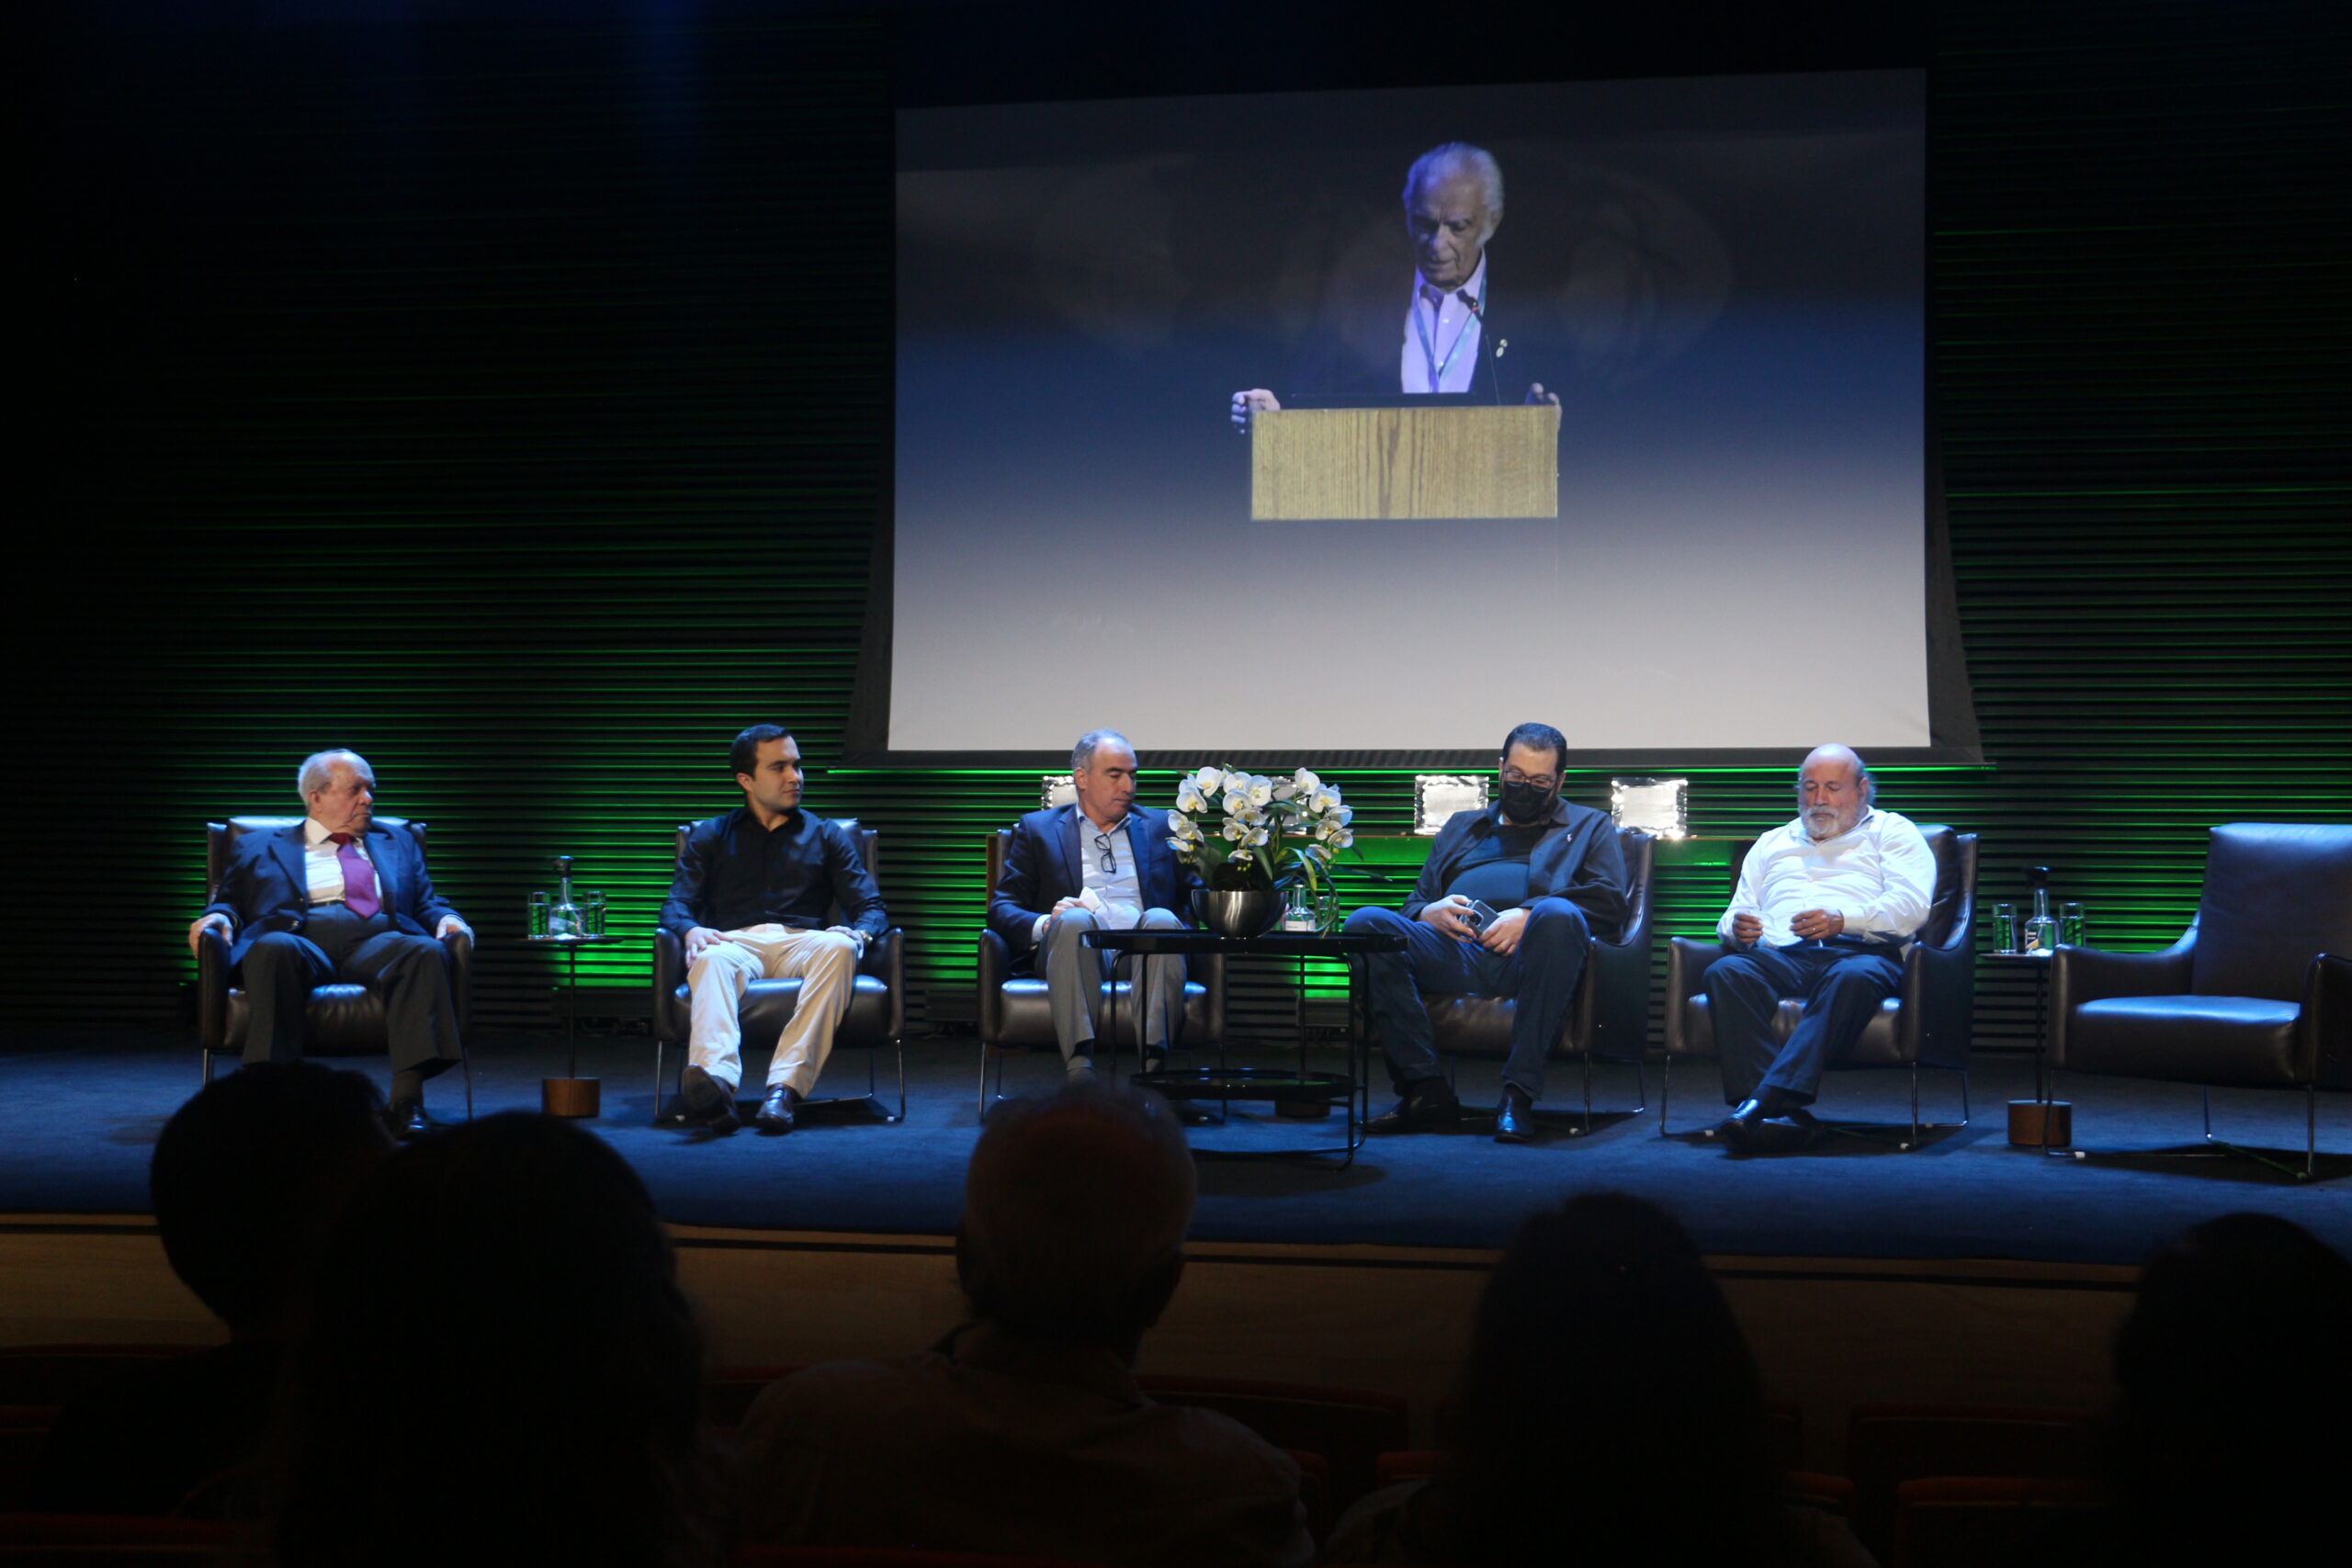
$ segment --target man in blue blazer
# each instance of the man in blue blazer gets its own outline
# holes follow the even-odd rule
[[[1006,942],[1017,964],[1024,960],[1046,981],[1058,1044],[1072,1079],[1092,1076],[1089,1055],[1102,1017],[1103,985],[1115,955],[1083,946],[1082,934],[1093,930],[1173,930],[1188,926],[1189,894],[1196,881],[1170,852],[1162,814],[1132,812],[1138,761],[1125,736],[1106,728],[1083,735],[1071,752],[1077,804],[1027,813],[1017,822],[989,910],[989,925]],[[1180,954],[1148,958],[1142,979],[1154,1005],[1144,1033],[1147,1055],[1164,1052],[1182,1026],[1185,963]]]
[[[337,981],[365,985],[383,995],[393,1073],[390,1116],[394,1131],[406,1137],[425,1131],[422,1083],[458,1061],[460,1053],[445,940],[472,937],[471,929],[434,890],[421,849],[410,831],[373,823],[373,770],[357,753],[337,749],[305,759],[298,777],[308,815],[300,825],[239,837],[206,911],[189,928],[190,946],[197,950],[209,929],[228,938],[230,964],[242,974],[250,1010],[243,1062],[294,1061],[302,1055],[309,998],[314,987]]]

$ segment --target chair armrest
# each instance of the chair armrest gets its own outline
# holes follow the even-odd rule
[[[208,926],[199,933],[198,948],[198,996],[200,1047],[207,1051],[220,1051],[227,1046],[228,994],[231,977],[230,945],[227,938],[217,927]]]
[[[2320,1087],[2340,1089],[2352,1089],[2352,956],[2324,953],[2315,956],[2307,974],[2301,1022],[2313,1065],[2312,1081]]]
[[[470,930],[454,931],[443,939],[448,960],[450,998],[457,1021],[458,1040],[464,1042],[469,1026],[472,975],[475,942]]]
[[[1975,944],[1971,925],[1958,921],[1945,942],[1914,942],[1905,953],[1897,1028],[1902,1055],[1909,1060],[1952,1069],[1966,1068],[1973,1024]]]
[[[674,994],[685,973],[682,942],[675,933],[665,928],[656,927],[653,942],[651,1019],[657,1039],[671,1041],[684,1041],[690,1033],[690,1021],[681,1017],[682,1010]]]
[[[2196,928],[2194,924],[2172,947],[2156,953],[2126,953],[2083,947],[2061,946],[2052,956],[2050,985],[2049,1060],[2054,1066],[2064,1066],[2068,1020],[2073,1010],[2086,1002],[2112,998],[2186,994],[2191,989]]]
[[[1718,941],[1679,937],[1670,939],[1666,988],[1664,1029],[1668,1055],[1690,1055],[1684,1023],[1685,1003],[1701,993],[1704,970],[1717,959],[1738,950]]]
[[[883,981],[889,998],[886,1039],[898,1040],[904,1034],[905,992],[905,936],[902,930],[894,926],[868,943],[860,962],[860,974]]]
[[[1002,1037],[1004,1011],[1001,987],[1012,973],[1012,957],[1009,945],[995,931],[983,929],[978,939],[976,988],[976,1032],[983,1044],[992,1044]]]
[[[1651,958],[1648,923],[1645,919],[1618,941],[1593,939],[1589,949],[1586,987],[1589,1010],[1587,1048],[1602,1058],[1618,1061],[1637,1061],[1645,1054],[1651,977]]]

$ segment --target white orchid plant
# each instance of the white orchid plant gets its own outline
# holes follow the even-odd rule
[[[1168,813],[1169,846],[1214,891],[1269,890],[1298,882],[1319,894],[1337,853],[1352,846],[1352,810],[1342,802],[1340,792],[1303,767],[1285,779],[1276,779],[1229,767],[1205,766],[1186,774],[1178,784],[1175,807]]]

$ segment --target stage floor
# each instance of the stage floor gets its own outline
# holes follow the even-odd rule
[[[1633,1069],[1608,1066],[1596,1071],[1594,1132],[1572,1137],[1576,1067],[1555,1066],[1544,1142],[1514,1148],[1471,1131],[1372,1140],[1348,1167],[1334,1158],[1203,1158],[1195,1237],[1203,1241],[1488,1249],[1503,1245],[1525,1213],[1570,1191],[1611,1187],[1645,1194],[1675,1210],[1711,1256],[1973,1258],[2132,1265],[2181,1227],[2239,1208],[2279,1213],[2352,1252],[2352,1122],[2341,1097],[2322,1097],[2320,1180],[2304,1184],[2248,1161],[2149,1158],[2145,1151],[2192,1147],[2200,1127],[2196,1089],[2108,1078],[2069,1081],[2078,1139],[2098,1150],[2141,1152],[2079,1163],[2007,1145],[2003,1105],[2032,1092],[2028,1066],[1996,1059],[1972,1074],[1973,1125],[1929,1133],[1915,1153],[1847,1135],[1804,1153],[1738,1159],[1696,1134],[1721,1110],[1711,1071],[1678,1073],[1669,1137],[1657,1134],[1658,1066],[1648,1070],[1649,1111],[1636,1116]],[[587,1123],[632,1161],[673,1224],[753,1230],[936,1235],[953,1232],[976,1121],[978,1047],[969,1038],[938,1037],[908,1045],[908,1119],[896,1126],[820,1120],[782,1139],[742,1132],[721,1139],[655,1128],[650,1044],[626,1037],[582,1041],[582,1071],[604,1078],[604,1115]],[[143,1214],[148,1154],[165,1118],[198,1085],[197,1056],[186,1034],[140,1037],[16,1036],[0,1043],[0,1213]],[[476,1047],[476,1113],[537,1107],[540,1077],[561,1068],[560,1038],[489,1036]],[[2214,1122],[2221,1135],[2301,1160],[2301,1101],[2292,1095],[2217,1092]],[[1907,1118],[1905,1077],[1884,1072],[1832,1075],[1821,1111],[1892,1133]],[[1340,1122],[1275,1123],[1261,1104],[1254,1126],[1198,1134],[1200,1144],[1337,1141]],[[1923,1080],[1922,1115],[1956,1121],[1960,1085],[1948,1074]],[[1046,1089],[1057,1067],[1044,1056],[1008,1060],[1008,1089]],[[820,1092],[846,1093],[865,1077],[860,1053],[842,1054]],[[461,1085],[453,1075],[432,1086],[436,1117],[462,1116]],[[1492,1064],[1464,1068],[1464,1100],[1486,1100],[1498,1079]],[[344,1064],[385,1077],[380,1058]]]

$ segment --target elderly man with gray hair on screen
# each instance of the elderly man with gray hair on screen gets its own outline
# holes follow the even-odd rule
[[[1327,340],[1317,344],[1295,372],[1294,394],[1458,394],[1499,403],[1510,336],[1489,289],[1487,248],[1504,216],[1504,186],[1499,164],[1487,149],[1453,141],[1424,152],[1409,167],[1403,191],[1405,226],[1417,265],[1410,288],[1396,303],[1397,336],[1393,358],[1385,351],[1375,363]],[[1280,412],[1283,405],[1272,390],[1259,387],[1233,393],[1230,413],[1235,429],[1246,432],[1255,413]],[[1527,385],[1523,402],[1558,404],[1559,399],[1538,382]],[[1516,320],[1532,322],[1533,312],[1521,309]],[[1511,365],[1526,365],[1525,345]]]
[[[1181,1280],[1195,1190],[1193,1161],[1175,1116],[1158,1096],[1080,1082],[1050,1097],[1006,1101],[985,1122],[969,1164],[955,1256],[969,1318],[928,1350],[910,1357],[812,1366],[768,1388],[740,1429],[741,1519],[747,1540],[796,1545],[898,1547],[1105,1563],[1288,1568],[1313,1557],[1295,1462],[1231,1418],[1205,1409],[1158,1404],[1138,1389],[1133,1371],[1143,1337],[1166,1310]]]

